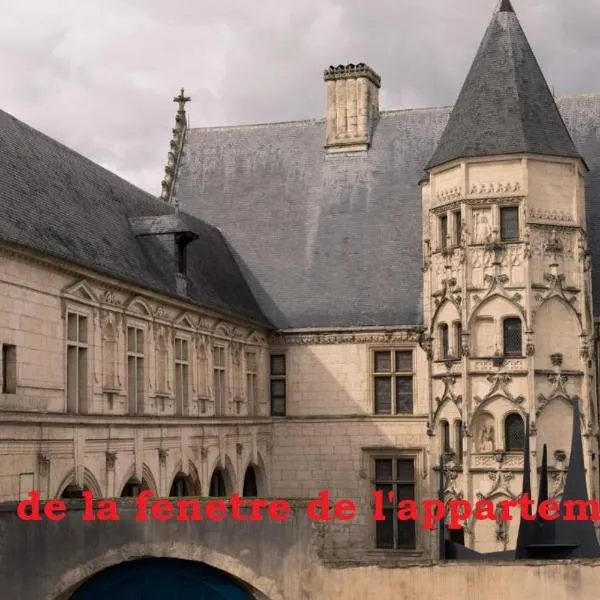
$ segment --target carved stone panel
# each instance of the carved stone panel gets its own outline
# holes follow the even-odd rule
[[[491,235],[493,230],[492,219],[492,213],[490,208],[479,208],[477,209],[473,209],[472,214],[472,241],[476,244],[485,242]]]

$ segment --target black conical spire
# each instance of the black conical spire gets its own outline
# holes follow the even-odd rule
[[[564,519],[568,509],[564,502],[571,501],[587,503],[589,499],[586,478],[581,430],[581,420],[579,406],[579,400],[576,396],[573,400],[573,419],[571,451],[569,457],[569,465],[561,505],[561,518],[556,521],[556,533],[557,541],[564,544],[577,544],[578,548],[573,552],[572,557],[589,558],[595,558],[600,556],[600,546],[596,537],[593,522],[588,518],[584,520],[574,519]]]
[[[560,157],[581,158],[564,123],[550,90],[509,0],[503,0],[488,27],[435,152],[425,170],[462,158],[530,153]]]

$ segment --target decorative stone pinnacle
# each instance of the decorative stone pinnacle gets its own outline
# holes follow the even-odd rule
[[[185,104],[191,100],[191,97],[185,95],[184,88],[181,88],[179,95],[174,97],[173,101],[179,105],[175,120],[175,128],[172,129],[172,138],[170,142],[170,151],[168,154],[168,161],[165,170],[165,177],[161,183],[162,187],[160,198],[166,202],[170,203],[173,192],[173,184],[175,179],[180,156],[183,144],[183,140],[187,126],[187,121],[185,113]]]

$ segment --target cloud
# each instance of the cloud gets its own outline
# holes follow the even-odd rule
[[[493,2],[477,0],[319,0],[264,0],[252,3],[236,0],[214,2],[188,0],[175,4],[162,0],[105,0],[100,4],[69,0],[14,2],[0,0],[0,107],[152,193],[158,195],[176,108],[171,99],[183,85],[193,100],[188,107],[192,127],[323,117],[324,111],[323,70],[331,64],[365,61],[382,76],[382,108],[399,108],[450,104],[454,101],[495,7]],[[595,24],[600,21],[600,8],[587,0],[514,1],[515,8],[549,82],[558,94],[598,91],[596,68],[600,58],[600,47]]]

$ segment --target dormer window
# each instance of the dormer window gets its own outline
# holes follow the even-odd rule
[[[190,240],[183,237],[179,237],[176,241],[177,261],[177,265],[178,273],[183,276],[187,275],[187,245]]]

